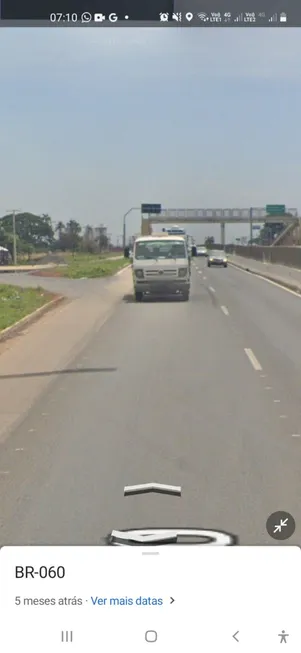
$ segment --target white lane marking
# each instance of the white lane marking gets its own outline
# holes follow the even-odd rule
[[[226,306],[221,306],[221,309],[223,313],[227,316],[229,315],[229,312]]]
[[[204,280],[208,279],[206,278],[208,277],[204,276]]]
[[[300,437],[300,434],[295,433],[297,434],[292,434],[291,438],[292,437]]]
[[[277,399],[272,400],[275,402],[273,403],[280,403],[280,401],[281,400]]]
[[[261,378],[265,378],[268,376],[265,374],[261,374],[260,376]]]
[[[8,471],[0,471],[0,475],[7,475],[11,472]]]
[[[271,390],[272,389],[271,386],[266,386],[265,389],[267,390]]]
[[[258,360],[251,349],[248,348],[244,348],[244,350],[251,364],[256,371],[262,371],[262,368]]]
[[[265,281],[281,289],[286,291],[295,296],[301,299],[301,295],[300,293],[286,287],[275,281],[270,280],[263,276],[258,272],[249,272],[246,270],[238,267],[234,264],[232,264],[232,267],[236,268],[236,269],[249,275],[251,275]],[[292,280],[293,284],[294,280]]]
[[[197,272],[200,274],[202,274],[202,271],[200,270]]]
[[[283,419],[287,418],[287,415],[281,415],[279,416],[282,420]]]
[[[24,448],[15,448],[15,451],[24,451]]]
[[[209,290],[214,293],[216,292],[214,288],[210,286],[209,285]]]

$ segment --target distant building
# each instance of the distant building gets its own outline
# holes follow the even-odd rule
[[[102,238],[106,238],[107,236],[107,227],[102,225],[98,227],[87,227],[85,231],[84,237],[86,241],[91,242],[99,241],[101,237]]]

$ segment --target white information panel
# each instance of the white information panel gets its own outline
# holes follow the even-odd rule
[[[21,651],[33,653],[100,653],[107,651],[126,653],[226,653],[230,652],[267,653],[286,651],[301,653],[300,589],[301,585],[301,551],[298,547],[282,546],[249,547],[167,546],[157,547],[45,547],[3,547],[0,551],[1,626],[0,631],[0,650],[6,653]]]

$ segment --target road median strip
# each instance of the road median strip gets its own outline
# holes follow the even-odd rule
[[[273,275],[267,274],[263,271],[262,272],[258,270],[253,269],[247,265],[238,263],[231,260],[229,264],[236,268],[241,269],[255,275],[256,276],[261,277],[277,284],[295,292],[301,295],[301,286],[293,283],[285,279]]]
[[[32,276],[65,277],[72,279],[103,278],[103,277],[114,276],[118,271],[123,269],[128,266],[128,260],[123,257],[116,257],[102,258],[101,256],[89,255],[84,255],[78,254],[78,255],[66,257],[66,265],[54,266],[50,269],[46,270],[39,270],[31,272]]]

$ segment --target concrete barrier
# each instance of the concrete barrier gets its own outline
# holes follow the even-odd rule
[[[237,246],[229,245],[225,248],[229,254],[233,253],[239,256],[256,260],[262,263],[271,263],[284,265],[301,269],[301,247],[292,246],[290,247],[286,247],[252,246],[243,246],[241,245]]]

